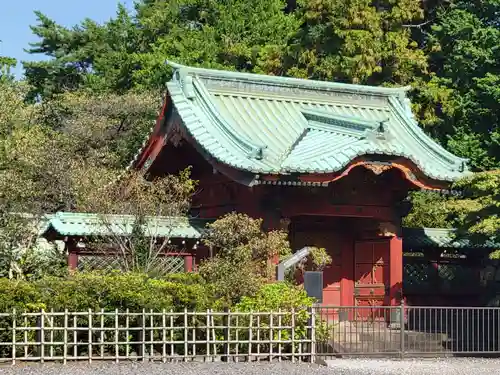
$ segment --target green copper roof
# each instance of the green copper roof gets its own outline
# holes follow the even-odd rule
[[[60,212],[55,214],[45,215],[44,224],[40,231],[40,237],[56,237],[75,236],[82,237],[89,236],[130,235],[135,218],[131,215],[109,215],[105,216],[91,213],[72,213]],[[467,239],[455,239],[455,229],[431,228],[403,228],[403,245],[405,249],[444,248],[478,248],[493,249],[500,248],[500,244],[496,244],[491,241],[476,245]],[[207,223],[214,220],[192,219],[185,217],[150,217],[147,224],[146,235],[158,237],[184,238],[197,239],[201,238]]]
[[[473,248],[496,249],[500,248],[500,244],[497,244],[492,241],[486,241],[485,243],[477,244],[466,238],[457,238],[456,234],[456,230],[452,229],[438,228],[403,228],[403,244],[405,249],[443,248]]]
[[[210,156],[227,165],[258,174],[284,174],[296,172],[311,173],[326,173],[339,171],[355,158],[361,156],[371,157],[376,161],[376,155],[404,157],[412,161],[430,178],[446,181],[453,181],[466,173],[465,160],[452,155],[426,135],[419,127],[412,115],[409,101],[406,96],[407,88],[386,88],[307,80],[195,68],[169,63],[174,69],[174,76],[167,86],[173,102],[187,130]]]
[[[70,236],[103,236],[116,235],[127,236],[131,234],[135,219],[132,215],[103,215],[88,213],[70,213],[60,212],[50,217],[48,222],[41,232],[41,236],[47,237],[54,233],[59,237]],[[196,239],[200,238],[206,221],[198,219],[189,219],[185,217],[152,217],[147,219],[147,226],[144,231],[147,236],[158,237],[185,238],[191,238]]]

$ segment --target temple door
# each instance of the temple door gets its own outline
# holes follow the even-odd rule
[[[356,313],[356,318],[364,320],[369,319],[384,319],[385,310],[380,307],[388,304],[390,287],[389,272],[390,240],[381,240],[359,241],[355,242],[354,267],[354,296],[355,306],[360,306]]]

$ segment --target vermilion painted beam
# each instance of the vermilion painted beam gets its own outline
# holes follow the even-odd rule
[[[162,149],[164,145],[164,136],[160,132],[161,128],[167,108],[171,105],[171,99],[169,95],[167,95],[161,110],[157,118],[156,122],[155,127],[149,139],[146,147],[142,150],[140,155],[136,163],[135,167],[138,171],[143,167],[147,159],[149,158],[153,161]]]
[[[381,165],[374,162],[363,160],[353,160],[342,172],[326,173],[317,173],[303,174],[297,177],[301,182],[320,183],[331,183],[346,177],[355,167],[364,167],[373,171],[378,174],[390,169],[396,169],[400,171],[406,180],[415,186],[423,189],[432,190],[441,190],[447,188],[447,185],[443,183],[415,177],[421,173],[419,170],[409,167],[403,161],[391,162],[386,165]],[[280,177],[276,175],[267,175],[261,176],[261,180],[268,181],[277,181]]]
[[[326,216],[372,218],[391,221],[394,217],[394,213],[392,207],[370,206],[340,205],[318,204],[312,204],[312,202],[304,201],[306,202],[299,202],[291,203],[282,209],[281,212],[284,217],[305,216]]]

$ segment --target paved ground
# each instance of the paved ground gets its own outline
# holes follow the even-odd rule
[[[265,363],[255,364],[241,363],[225,364],[221,363],[201,364],[195,363],[165,364],[133,363],[116,365],[111,363],[89,365],[85,363],[69,364],[65,366],[56,364],[4,366],[0,367],[0,374],[5,375],[120,375],[195,375],[203,374],[210,375],[352,375],[402,375],[406,374],[419,375],[453,375],[500,374],[500,360],[461,359],[431,360],[407,360],[403,361],[381,360],[365,360],[341,359],[330,363],[335,367],[329,368],[315,365],[284,363]]]

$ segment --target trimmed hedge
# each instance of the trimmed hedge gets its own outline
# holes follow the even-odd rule
[[[151,278],[144,274],[111,272],[113,273],[85,272],[70,275],[64,278],[48,277],[35,281],[19,281],[0,278],[0,312],[9,312],[13,309],[31,311],[47,310],[62,311],[85,311],[89,309],[110,311],[119,310],[142,311],[143,309],[157,311],[165,310],[182,311],[186,309],[190,311],[222,310],[222,304],[214,298],[213,286],[206,283],[200,275],[194,273],[176,274],[168,275],[162,278]],[[301,289],[286,283],[265,284],[254,296],[246,296],[230,309],[241,311],[272,311],[296,309],[302,309],[312,306],[313,300]]]
[[[186,309],[195,311],[209,309],[212,303],[205,284],[199,278],[184,276],[171,276],[161,279],[153,279],[144,274],[122,273],[110,273],[106,274],[95,272],[89,273],[77,273],[65,278],[47,277],[37,281],[12,281],[5,279],[0,279],[0,311],[7,312],[15,308],[19,310],[38,311],[42,309],[60,311],[71,311],[104,310],[109,311],[117,309],[122,310],[140,311],[144,309],[158,311],[163,309],[178,311]]]

